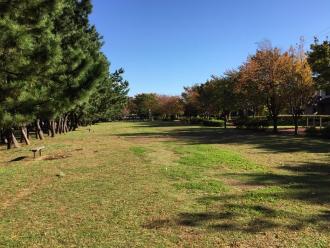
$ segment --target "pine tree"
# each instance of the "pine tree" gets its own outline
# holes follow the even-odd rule
[[[88,103],[86,111],[86,115],[90,120],[95,121],[106,121],[120,117],[125,106],[127,104],[128,82],[123,79],[124,70],[120,69],[109,75],[106,79],[100,82],[96,88],[91,98]]]
[[[128,83],[122,77],[123,70],[119,70],[113,74],[109,74],[109,62],[101,51],[103,42],[95,27],[89,23],[89,15],[92,10],[91,0],[8,0],[0,2],[0,74],[0,122],[1,140],[7,140],[8,148],[13,144],[18,145],[13,132],[14,128],[21,127],[22,138],[28,145],[29,143],[26,125],[33,123],[38,138],[43,139],[43,130],[47,129],[53,137],[56,131],[60,133],[76,128],[82,114],[88,114],[93,120],[108,119],[119,113],[126,101]],[[92,101],[99,103],[91,108]]]
[[[50,119],[52,134],[53,136],[55,131],[54,122],[55,118],[58,118],[56,131],[60,133],[68,131],[67,123],[70,112],[76,108],[80,103],[88,101],[91,90],[96,86],[98,82],[104,78],[108,70],[108,63],[105,57],[100,51],[102,44],[101,38],[94,27],[89,24],[88,17],[91,11],[91,4],[89,0],[83,1],[70,0],[65,3],[62,15],[57,18],[55,22],[55,32],[62,38],[61,42],[61,46],[63,57],[61,65],[53,76],[51,85],[48,90],[48,95],[52,97],[47,106],[48,112],[47,119]]]
[[[17,144],[12,131],[13,126],[23,126],[34,118],[34,114],[32,110],[36,108],[38,100],[34,92],[49,74],[59,61],[60,56],[59,41],[56,36],[52,33],[53,23],[53,19],[61,10],[62,1],[58,0],[49,0],[13,1],[2,1],[0,5],[0,31],[1,33],[0,42],[0,125],[5,131],[8,140],[7,144],[10,149],[12,141]]]

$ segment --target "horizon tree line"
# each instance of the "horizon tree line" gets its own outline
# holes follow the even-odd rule
[[[330,42],[327,40],[321,43],[316,38],[309,51],[305,53],[303,38],[297,47],[291,47],[285,51],[271,45],[268,41],[262,42],[254,54],[250,55],[243,64],[236,69],[227,71],[221,76],[213,76],[205,82],[200,84],[195,84],[189,87],[185,87],[181,96],[168,96],[176,99],[175,108],[171,105],[167,106],[158,94],[139,94],[129,100],[128,113],[133,113],[143,118],[148,118],[148,112],[152,113],[157,117],[164,116],[167,110],[175,111],[172,116],[199,117],[208,118],[212,117],[223,119],[225,127],[232,113],[242,117],[261,115],[266,115],[272,123],[274,133],[278,130],[279,114],[290,114],[295,128],[295,134],[298,134],[298,123],[307,106],[315,104],[317,100],[315,94],[316,90],[330,90]],[[162,108],[158,107],[164,105]]]

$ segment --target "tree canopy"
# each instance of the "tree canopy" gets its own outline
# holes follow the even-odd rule
[[[308,62],[310,65],[313,71],[313,75],[319,89],[330,91],[330,41],[326,40],[321,43],[320,43],[318,39],[315,39],[314,44],[311,45],[311,49],[308,53]]]
[[[40,0],[22,1],[9,0],[0,2],[0,30],[1,34],[0,41],[0,123],[1,136],[5,138],[9,149],[13,141],[15,144],[12,128],[22,127],[22,132],[26,132],[26,126],[34,126],[39,139],[43,139],[43,130],[50,130],[53,137],[56,132],[62,133],[74,128],[83,118],[90,120],[110,119],[114,116],[118,116],[125,103],[128,86],[128,82],[124,81],[122,76],[123,69],[109,74],[110,63],[101,51],[103,43],[102,38],[97,31],[95,26],[91,25],[88,18],[92,10],[92,4],[90,0]],[[27,135],[23,134],[28,144]],[[93,108],[87,106],[92,104]]]

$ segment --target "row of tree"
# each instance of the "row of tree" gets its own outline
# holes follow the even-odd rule
[[[129,98],[128,104],[126,110],[126,115],[131,115],[132,119],[137,117],[141,119],[154,119],[154,118],[166,120],[171,120],[176,119],[184,114],[184,107],[182,99],[178,96],[159,95],[152,93],[144,93],[136,95],[135,97]]]
[[[28,144],[30,143],[28,132],[33,129],[40,140],[44,138],[44,132],[48,132],[52,137],[57,133],[62,133],[76,129],[79,124],[112,118],[120,113],[122,108],[126,103],[126,97],[128,89],[128,83],[122,79],[123,70],[119,70],[112,74],[109,73],[109,62],[101,50],[103,44],[102,39],[94,26],[90,24],[88,17],[92,10],[91,0],[31,0],[27,1],[5,0],[0,2],[0,137],[2,143],[6,143],[8,148],[18,145],[14,131],[19,129],[21,134],[21,140]]]
[[[158,116],[166,116],[169,110],[172,116],[181,115],[188,117],[200,116],[205,118],[214,117],[222,118],[225,122],[225,126],[231,114],[234,113],[239,116],[260,115],[267,115],[272,122],[274,131],[277,132],[279,114],[291,114],[295,128],[295,133],[298,133],[298,120],[307,108],[315,103],[315,95],[316,89],[330,90],[330,44],[328,40],[321,43],[316,38],[308,54],[304,50],[303,40],[296,48],[292,47],[286,51],[272,47],[269,42],[263,42],[254,54],[248,57],[246,61],[236,70],[227,71],[223,76],[213,76],[204,83],[194,85],[190,87],[185,87],[181,97],[172,97],[175,101],[175,107],[171,104],[166,104],[163,99],[171,98],[154,94],[140,94],[131,99],[130,112],[146,118],[152,113]]]

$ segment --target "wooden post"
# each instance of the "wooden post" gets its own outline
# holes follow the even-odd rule
[[[322,117],[320,115],[320,124],[319,122],[320,126],[320,129],[322,129]]]
[[[307,117],[306,122],[306,126],[308,129],[309,125],[309,117],[307,115],[306,119]]]

